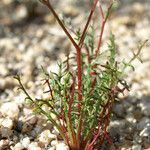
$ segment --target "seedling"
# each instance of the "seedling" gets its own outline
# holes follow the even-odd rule
[[[70,56],[69,50],[65,61],[58,64],[58,73],[48,72],[43,69],[45,76],[44,83],[48,86],[49,90],[47,91],[49,94],[48,98],[44,99],[37,99],[30,96],[22,83],[19,74],[15,78],[19,81],[20,87],[26,95],[26,99],[31,105],[34,109],[34,111],[47,117],[47,118],[57,129],[65,142],[71,150],[88,150],[101,149],[101,148],[105,140],[112,144],[112,141],[109,135],[108,131],[108,127],[110,122],[112,110],[115,101],[118,97],[118,94],[122,93],[123,94],[125,90],[129,90],[127,83],[123,79],[124,73],[126,68],[130,66],[135,59],[138,58],[140,52],[146,41],[140,45],[137,52],[129,62],[118,62],[116,58],[117,52],[114,35],[111,33],[109,38],[108,49],[102,51],[102,42],[105,25],[110,15],[113,4],[112,0],[110,0],[107,10],[105,13],[99,0],[94,0],[91,9],[90,13],[84,28],[82,32],[80,31],[76,32],[76,38],[74,39],[68,30],[65,24],[59,17],[52,5],[50,0],[40,0],[46,6],[47,6],[56,19],[59,24],[62,28],[68,38],[71,42],[75,49],[75,53],[74,56]],[[95,39],[95,30],[93,25],[91,25],[91,21],[94,13],[97,7],[98,7],[101,19],[100,34],[97,45]],[[46,105],[47,110],[43,109]],[[120,89],[119,85],[123,85]]]

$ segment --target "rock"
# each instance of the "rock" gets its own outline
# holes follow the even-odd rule
[[[35,116],[33,117],[28,121],[30,123],[28,124],[35,125],[37,123],[38,119],[39,118]]]
[[[13,21],[18,22],[26,18],[27,14],[27,10],[25,6],[23,5],[21,5],[15,9],[15,13],[13,15]]]
[[[48,148],[48,150],[56,150],[56,148],[55,147],[52,147]]]
[[[23,108],[23,112],[25,116],[31,116],[33,112],[32,110],[27,108]]]
[[[142,150],[142,146],[138,144],[132,146],[132,150]]]
[[[149,149],[150,147],[150,139],[149,138],[145,138],[145,137],[141,140],[143,140],[142,145],[144,149]]]
[[[133,11],[135,11],[135,13],[140,14],[144,13],[144,5],[140,4],[142,3],[136,2],[135,2],[133,6]]]
[[[33,129],[33,125],[32,125],[27,122],[25,122],[22,127],[22,131],[20,132],[24,133],[28,133]]]
[[[52,142],[51,140],[51,146],[53,147],[57,145],[58,143],[58,141],[57,140],[53,140]]]
[[[8,150],[10,148],[9,145],[9,140],[0,140],[0,150]]]
[[[57,138],[57,136],[53,134],[48,130],[46,130],[42,132],[39,137],[39,141],[46,144],[49,144],[50,140],[51,142],[52,140]]]
[[[13,121],[11,119],[7,118],[3,120],[1,124],[3,127],[8,127],[6,128],[12,129],[13,127]]]
[[[59,131],[58,131],[54,129],[52,131],[53,135],[54,134],[58,136],[59,136]]]
[[[5,77],[5,81],[3,78],[0,78],[0,90],[3,90],[10,89],[14,88],[15,85],[17,85],[15,81],[15,79],[14,81],[12,77]]]
[[[29,144],[31,145],[28,146],[28,150],[42,150],[38,145],[38,143],[37,142],[33,142]]]
[[[56,145],[56,150],[69,150],[69,147],[63,143],[58,143],[60,144]]]
[[[136,109],[133,111],[133,115],[136,120],[141,120],[143,116],[141,113],[142,112],[138,109]]]
[[[23,127],[23,122],[19,120],[16,122],[15,130],[19,132],[21,132]]]
[[[14,0],[2,0],[5,5],[10,5],[13,1]]]
[[[27,137],[23,139],[22,138],[21,143],[24,148],[28,148],[28,147],[30,143],[30,141],[29,137]]]
[[[113,109],[115,114],[119,117],[124,117],[125,115],[125,110],[122,104],[116,104]]]
[[[63,12],[66,17],[76,17],[79,13],[79,11],[74,7],[70,6],[68,7],[64,7],[64,8]]]
[[[15,143],[18,143],[20,139],[19,138],[18,136],[13,134],[13,138],[12,139],[14,140],[11,140]]]
[[[1,71],[0,72],[0,76],[6,77],[4,76],[8,75],[8,71],[7,67],[3,64],[0,64]]]
[[[21,143],[17,143],[14,147],[11,147],[12,150],[23,150],[23,147]]]
[[[49,24],[54,24],[56,21],[53,15],[49,14],[48,14],[44,17],[44,21]]]
[[[137,129],[140,130],[144,129],[144,127],[146,127],[149,123],[150,125],[150,119],[146,117],[143,117],[139,122],[137,125]]]
[[[131,123],[134,124],[137,122],[133,115],[134,114],[130,114],[126,115],[126,120]]]
[[[35,133],[38,134],[42,132],[43,127],[38,125],[34,128]]]
[[[148,98],[145,99],[140,101],[139,107],[140,107],[143,114],[147,116],[150,116],[150,99],[146,99]]]
[[[4,119],[5,118],[0,118],[0,126],[1,126]]]
[[[150,124],[146,124],[148,125],[144,127],[144,129],[140,132],[140,136],[145,137],[146,137],[150,138]]]
[[[136,143],[141,144],[142,142],[142,137],[139,136],[139,133],[135,132],[133,138],[133,143]]]
[[[8,116],[9,118],[13,118],[13,119],[18,117],[19,113],[19,109],[17,104],[13,102],[7,102],[1,105],[3,106],[0,107],[0,111],[4,117]]]
[[[0,132],[2,137],[5,138],[9,138],[11,135],[12,137],[13,131],[6,127],[1,127]]]

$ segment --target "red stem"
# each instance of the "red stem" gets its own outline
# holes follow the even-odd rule
[[[50,95],[53,100],[54,100],[53,93],[52,92],[52,88],[51,88],[49,80],[47,78],[46,82],[49,88]]]
[[[111,1],[109,6],[108,9],[106,16],[107,17],[104,17],[104,13],[101,5],[99,2],[99,8],[102,19],[101,27],[100,36],[98,41],[98,45],[96,50],[95,53],[95,58],[96,58],[100,50],[101,45],[102,43],[102,39],[104,31],[105,25],[109,15],[111,8],[113,4],[113,2]]]
[[[86,32],[92,17],[95,10],[96,6],[98,2],[98,0],[95,0],[95,3],[94,3],[89,16],[86,24],[82,33],[80,40],[78,44],[81,49],[85,38]]]
[[[72,144],[76,146],[77,144],[76,135],[75,137],[75,132],[72,125],[71,114],[72,105],[74,100],[75,86],[75,79],[73,76],[73,82],[71,86],[70,92],[71,94],[69,102],[68,114],[69,124],[71,132],[72,140],[73,138],[73,143]]]
[[[93,140],[88,146],[88,150],[93,150],[94,145],[98,138],[102,130],[101,131],[101,126],[99,126],[98,131],[98,132],[95,136]]]

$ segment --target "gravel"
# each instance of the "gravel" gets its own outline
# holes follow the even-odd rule
[[[17,83],[12,77],[18,73],[22,75],[22,80],[32,96],[37,95],[38,98],[43,92],[41,78],[41,65],[48,70],[57,71],[56,60],[65,58],[65,50],[71,47],[69,42],[51,14],[48,13],[44,6],[39,5],[36,10],[38,15],[30,20],[27,11],[27,5],[26,3],[15,6],[15,10],[14,12],[13,0],[2,0],[2,6],[0,6],[0,150],[21,150],[25,149],[32,150],[68,150],[68,147],[64,143],[61,138],[58,131],[53,127],[51,123],[46,121],[42,116],[33,114],[32,108],[26,105],[24,100],[25,96],[21,92],[17,90]],[[136,68],[135,72],[128,72],[129,76],[125,78],[131,85],[131,91],[121,98],[121,102],[116,102],[113,109],[114,114],[109,127],[110,136],[111,136],[114,144],[112,145],[105,144],[103,150],[150,150],[150,76],[149,72],[150,68],[150,49],[149,44],[143,49],[141,56],[143,61],[143,65],[137,61],[133,64]],[[137,0],[134,1],[130,0],[130,4],[124,1],[119,4],[108,23],[106,27],[106,33],[104,36],[105,41],[108,38],[110,30],[115,33],[118,50],[119,60],[126,58],[128,60],[132,55],[132,51],[137,50],[137,44],[146,39],[150,39],[150,21],[149,0],[144,0],[141,2]],[[66,0],[63,4],[56,0],[57,5],[56,9],[60,14],[60,10],[64,11],[64,16],[68,22],[67,24],[71,23],[74,28],[81,26],[82,27],[84,23],[88,4],[83,8],[79,1],[76,5],[72,5],[75,1]],[[71,7],[63,7],[70,5],[71,3]],[[70,18],[73,19],[70,23]],[[8,16],[7,18],[3,16]]]

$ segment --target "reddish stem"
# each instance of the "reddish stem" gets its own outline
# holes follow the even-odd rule
[[[108,9],[106,16],[105,18],[104,16],[104,12],[100,3],[99,1],[99,8],[102,19],[101,27],[100,36],[98,41],[98,45],[96,50],[95,53],[95,58],[96,58],[100,50],[100,49],[102,42],[103,35],[106,22],[108,18],[111,8],[113,4],[113,2],[111,1],[109,6]]]
[[[82,33],[80,40],[78,44],[81,49],[85,38],[86,32],[92,17],[95,10],[96,6],[98,2],[98,0],[95,0],[95,1],[92,8],[89,16],[86,24]]]

